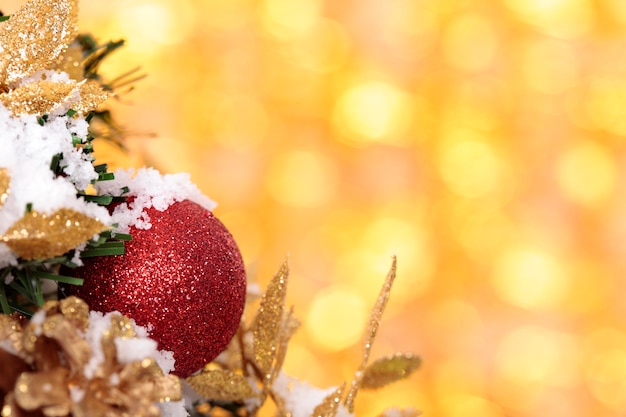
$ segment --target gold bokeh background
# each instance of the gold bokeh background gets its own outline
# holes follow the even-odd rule
[[[126,154],[100,141],[97,160],[115,167],[152,165],[165,172],[188,172],[203,191],[219,203],[216,213],[238,240],[252,281],[264,286],[287,255],[292,271],[288,302],[305,324],[291,345],[286,372],[323,388],[350,379],[360,360],[360,340],[368,314],[395,253],[398,257],[398,277],[374,351],[374,357],[410,350],[424,358],[423,367],[408,380],[357,399],[358,415],[375,417],[388,405],[415,406],[429,416],[453,417],[620,416],[626,412],[626,2],[619,0],[342,0],[82,0],[79,26],[102,40],[125,38],[128,46],[109,61],[103,71],[113,77],[139,65],[148,77],[112,104],[117,120],[129,130]],[[5,13],[14,11],[24,1],[7,1],[1,7]]]

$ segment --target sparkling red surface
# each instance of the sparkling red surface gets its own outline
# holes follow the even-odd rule
[[[197,204],[186,200],[172,205],[164,212],[147,209],[153,227],[147,230],[131,229],[133,240],[127,243],[125,255],[87,259],[84,266],[76,270],[76,275],[85,279],[84,286],[69,288],[66,292],[83,298],[93,310],[106,312],[117,310],[134,319],[138,324],[151,327],[151,335],[159,344],[159,349],[173,351],[176,362],[175,374],[185,378],[216,357],[226,346],[238,328],[245,302],[246,282],[244,265],[238,248],[232,236],[225,227],[214,215]]]

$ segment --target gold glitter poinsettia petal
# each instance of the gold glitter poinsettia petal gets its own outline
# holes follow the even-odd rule
[[[362,362],[353,379],[347,396],[345,402],[346,407],[350,413],[354,413],[354,401],[361,385],[361,380],[368,363],[373,343],[375,339],[380,322],[392,289],[393,283],[396,277],[397,261],[395,255],[392,260],[392,265],[380,291],[373,309],[370,315],[367,327],[367,333],[364,341]]]
[[[315,408],[311,417],[335,417],[337,414],[345,388],[345,384],[344,384],[332,393],[325,398],[322,403]]]
[[[223,369],[216,369],[214,370],[205,370],[199,374],[191,376],[186,378],[187,383],[198,393],[208,400],[229,402],[240,401],[249,398],[258,397],[252,388],[246,378],[232,371]]]
[[[77,0],[31,0],[15,13],[6,21],[0,24],[0,49],[4,55],[0,65],[0,81],[9,84],[40,70],[50,68],[77,34]]]
[[[59,256],[76,247],[107,228],[103,223],[98,220],[73,210],[64,208],[59,210],[51,215],[42,214],[34,210],[25,214],[23,218],[16,222],[4,235],[0,236],[0,241],[4,242],[12,250],[25,260],[40,259],[45,259]]]
[[[374,362],[366,368],[361,381],[361,389],[377,389],[394,382],[398,381],[407,377],[420,366],[421,362],[420,358],[410,353],[399,353],[392,356],[379,359]]]
[[[273,278],[262,298],[259,309],[252,326],[254,337],[253,347],[256,363],[266,377],[271,378],[272,370],[277,354],[277,350],[281,328],[281,324],[285,307],[285,302],[289,270],[287,262],[284,262]]]
[[[78,85],[78,95],[77,100],[70,103],[68,103],[71,108],[79,113],[83,113],[84,114],[96,109],[101,104],[109,98],[110,94],[103,89],[97,82],[91,80]]]
[[[42,80],[28,83],[16,88],[5,94],[0,95],[0,99],[8,110],[10,110],[12,114],[17,116],[25,114],[48,114],[60,109],[63,105],[72,101],[72,94],[77,94],[75,82],[55,82]],[[73,101],[76,101],[77,97]]]
[[[0,210],[8,198],[10,191],[10,186],[11,180],[8,169],[4,168],[0,168]]]

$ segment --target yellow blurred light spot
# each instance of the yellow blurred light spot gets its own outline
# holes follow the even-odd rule
[[[362,333],[368,316],[366,304],[355,288],[338,284],[320,291],[313,299],[307,317],[307,329],[313,342],[322,349],[329,351],[338,351],[349,347],[361,339]]]
[[[611,195],[616,186],[618,171],[616,162],[607,149],[596,143],[589,141],[584,141],[574,145],[564,152],[557,165],[557,180],[565,195],[573,201],[582,205],[593,206],[603,202]]]
[[[376,81],[368,81],[355,86],[347,90],[338,100],[334,114],[334,119],[343,140],[354,145],[361,145],[370,142],[398,143],[404,139],[402,135],[408,127],[412,111],[412,102],[409,95],[390,84]]]
[[[301,0],[297,1],[289,0],[264,0],[261,5],[261,17],[265,28],[269,33],[278,38],[287,39],[304,34],[315,26],[320,15],[322,6],[321,0]]]
[[[593,10],[592,6],[588,0],[505,0],[505,4],[525,22],[530,25],[534,26],[539,30],[544,33],[554,36],[566,38],[573,38],[584,34],[590,30],[592,24]]]
[[[266,178],[266,185],[271,196],[277,201],[283,204],[296,207],[313,207],[326,203],[333,195],[336,188],[336,170],[331,160],[322,154],[313,151],[293,150],[279,154],[271,161]]]
[[[492,131],[507,121],[502,118],[500,105],[508,87],[499,81],[494,79],[488,80],[482,78],[476,79],[470,78],[456,84],[454,90],[450,92],[450,96],[446,101],[443,114],[444,118],[441,124],[452,131],[462,128],[485,132]]]
[[[463,392],[470,393],[481,393],[485,388],[485,375],[483,370],[481,364],[474,361],[468,360],[470,355],[467,355],[439,362],[434,367],[434,372],[433,385],[436,394],[438,398],[447,399],[453,393],[459,393]],[[458,354],[462,354],[455,347],[451,350]]]
[[[561,41],[549,39],[531,43],[525,51],[523,70],[527,81],[530,87],[538,91],[549,94],[559,94],[573,87],[576,83],[578,79],[579,63],[573,47],[569,44]]]
[[[615,78],[607,78],[595,77],[588,83],[589,92],[585,102],[585,109],[588,116],[594,125],[611,133],[623,136],[626,135],[626,107],[624,104],[626,101],[626,80]]]
[[[495,403],[484,398],[478,396],[460,393],[448,395],[443,401],[445,404],[446,413],[445,415],[449,417],[467,417],[471,416],[492,417],[503,417],[506,415],[501,407]]]
[[[398,259],[398,276],[404,277],[394,282],[394,303],[398,306],[426,290],[430,284],[433,267],[433,262],[428,245],[426,233],[419,225],[404,219],[392,217],[381,217],[366,226],[363,236],[352,251],[342,261],[344,277],[348,278],[369,300],[374,300],[391,265],[391,256],[396,255]]]
[[[251,11],[247,0],[231,0],[227,1],[219,0],[204,0],[200,3],[197,3],[197,6],[202,6],[203,26],[207,26],[212,29],[229,30],[237,29],[242,27],[250,17]]]
[[[139,37],[147,41],[155,43],[154,48],[145,48],[147,44],[143,44],[146,54],[165,45],[179,44],[189,37],[193,31],[195,22],[193,13],[188,2],[183,1],[175,3],[143,3],[123,8],[119,16],[119,23],[122,33],[130,38]]]
[[[626,24],[626,3],[622,0],[607,0],[603,3],[610,11],[611,17],[615,19],[622,24]]]
[[[447,61],[454,67],[460,70],[469,71],[479,71],[487,68],[493,63],[497,48],[497,36],[489,20],[485,17],[473,14],[466,14],[454,19],[443,35],[442,44],[442,51]]]
[[[315,386],[319,386],[325,382],[324,377],[325,377],[324,366],[316,356],[314,351],[310,350],[310,346],[303,345],[297,341],[292,339],[289,344],[288,352],[283,365],[282,370],[289,375],[307,375],[307,381]]]
[[[229,147],[245,149],[258,146],[262,141],[268,129],[269,121],[267,114],[262,104],[254,98],[249,96],[232,94],[225,97],[218,101],[211,114],[210,121],[211,126],[217,141]]]
[[[595,398],[608,407],[616,411],[621,412],[626,408],[626,349],[614,347],[598,351],[594,353],[586,369],[588,385]]]
[[[332,71],[340,67],[344,62],[346,58],[349,45],[348,37],[343,27],[333,20],[321,18],[313,28],[302,35],[294,38],[288,45],[288,58],[293,62],[305,68],[315,72],[324,73]]]
[[[496,250],[500,248],[503,242],[514,233],[514,229],[513,222],[502,212],[501,207],[495,207],[487,204],[475,205],[470,201],[466,204],[458,204],[453,207],[453,211],[448,217],[450,226],[450,230],[454,233],[454,236],[467,252],[471,256],[478,262],[491,264],[490,255]]]
[[[520,384],[540,384],[555,387],[570,388],[578,384],[581,378],[578,366],[580,355],[577,343],[574,337],[568,334],[551,330],[536,326],[530,325],[517,328],[506,335],[499,344],[496,353],[496,370],[500,376],[510,381]]]
[[[493,191],[499,185],[502,168],[500,160],[490,145],[480,141],[469,138],[449,142],[443,149],[439,162],[439,170],[444,180],[451,191],[463,197],[472,198],[480,197]]]
[[[558,305],[565,297],[569,289],[568,278],[558,261],[548,254],[532,247],[519,247],[506,250],[496,259],[492,279],[492,284],[497,294],[506,302],[528,309],[535,309],[550,308]]]

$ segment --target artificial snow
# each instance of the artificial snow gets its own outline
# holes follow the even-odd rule
[[[51,214],[62,208],[67,208],[99,220],[107,225],[111,224],[110,216],[106,208],[88,202],[77,196],[77,190],[84,191],[92,181],[98,178],[98,174],[94,169],[91,156],[84,153],[72,144],[72,136],[86,138],[88,134],[86,120],[64,116],[51,117],[41,126],[36,115],[13,116],[0,102],[0,169],[7,169],[10,180],[10,187],[8,197],[0,210],[0,235],[4,233],[16,222],[23,217],[28,204],[37,212]],[[17,257],[4,243],[0,243],[0,268],[16,264]],[[62,154],[61,164],[64,175],[56,177],[50,168],[53,156]]]
[[[282,372],[280,372],[274,382],[273,389],[283,400],[285,409],[294,417],[309,417],[313,415],[315,408],[323,402],[326,397],[336,391],[337,387],[332,387],[325,389],[321,389],[310,385],[295,378],[289,376]],[[337,411],[337,417],[348,417],[352,416],[344,406],[340,405]]]
[[[140,229],[149,229],[151,225],[149,216],[144,210],[154,208],[159,211],[165,211],[171,204],[185,200],[190,200],[211,211],[216,207],[216,203],[204,195],[191,181],[188,173],[163,174],[152,168],[142,168],[137,171],[133,169],[120,169],[114,172],[115,180],[98,182],[95,186],[100,195],[121,196],[131,197],[128,203],[123,203],[116,207],[112,214],[112,221],[116,224],[119,232],[127,233],[131,226]],[[130,191],[124,192],[125,187]]]

